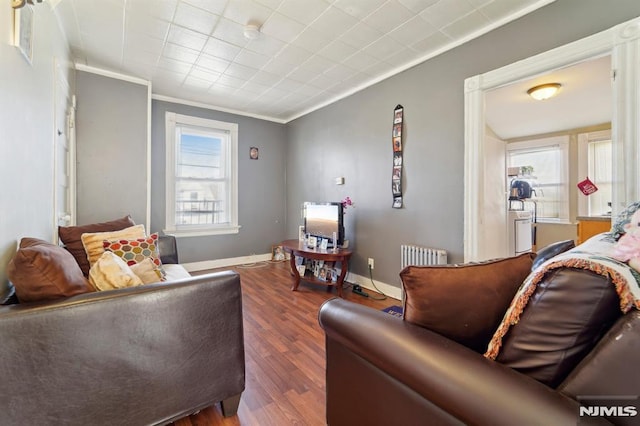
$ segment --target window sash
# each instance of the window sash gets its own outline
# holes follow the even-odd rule
[[[531,181],[535,194],[537,219],[565,221],[569,220],[568,151],[568,137],[561,136],[521,142],[508,143],[507,148],[507,161],[508,167],[515,167],[529,165],[534,165],[533,179]]]
[[[167,145],[166,232],[178,235],[204,235],[222,233],[237,233],[239,227],[237,221],[237,124],[180,115],[168,112],[166,116],[167,136]]]

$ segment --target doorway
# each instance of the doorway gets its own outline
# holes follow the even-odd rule
[[[499,232],[503,233],[504,229],[492,229],[488,227],[495,212],[490,201],[485,202],[484,197],[488,182],[493,180],[492,171],[485,166],[488,147],[485,141],[486,95],[488,91],[575,64],[594,58],[608,55],[612,56],[613,97],[612,134],[614,171],[612,197],[612,215],[616,214],[629,203],[640,198],[640,175],[638,165],[640,133],[637,116],[640,109],[640,93],[635,89],[640,82],[638,78],[640,67],[635,52],[640,51],[640,33],[636,30],[640,24],[640,17],[600,33],[487,73],[475,76],[465,80],[465,143],[464,258],[466,262],[485,260],[491,257],[492,236]]]

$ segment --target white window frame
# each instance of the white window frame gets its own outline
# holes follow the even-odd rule
[[[607,130],[588,132],[578,134],[578,181],[582,181],[586,177],[588,177],[588,151],[590,142],[611,140],[613,145],[611,128]],[[584,196],[578,191],[578,216],[589,216],[588,197]]]
[[[507,154],[511,151],[534,149],[543,149],[558,146],[561,152],[561,161],[562,165],[561,176],[563,180],[563,188],[562,195],[564,202],[559,206],[559,218],[543,218],[537,217],[537,221],[543,223],[570,223],[569,212],[570,197],[569,185],[570,187],[569,174],[569,135],[563,136],[550,137],[525,141],[508,143],[506,148]],[[533,173],[535,176],[535,169]]]
[[[166,132],[166,204],[165,227],[164,232],[179,237],[186,237],[231,234],[238,234],[240,227],[238,220],[238,124],[178,114],[173,112],[166,112],[165,116]],[[216,131],[223,131],[228,133],[230,138],[228,151],[226,160],[231,169],[229,180],[229,191],[230,195],[229,206],[229,222],[224,224],[191,225],[187,230],[176,227],[176,160],[177,149],[176,130],[179,125],[195,126]]]

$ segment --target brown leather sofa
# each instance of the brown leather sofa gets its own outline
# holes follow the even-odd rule
[[[135,425],[166,424],[219,402],[226,417],[235,414],[245,385],[245,370],[240,279],[235,272],[223,272],[111,291],[87,293],[57,300],[0,306],[0,424],[5,425]],[[177,261],[177,255],[169,251],[176,243],[164,241],[163,262]]]
[[[553,272],[541,283],[529,302],[536,309],[527,309],[520,319],[522,327],[512,329],[511,342],[503,342],[505,359],[490,360],[481,353],[427,328],[376,310],[339,299],[328,300],[320,309],[319,321],[326,334],[327,368],[326,372],[327,422],[330,426],[365,424],[370,425],[559,425],[612,424],[631,425],[640,422],[640,367],[640,313],[634,309],[623,315],[615,302],[611,308],[609,296],[598,296],[601,302],[583,300],[581,295],[593,295],[613,284],[605,277],[583,270],[564,268]],[[555,329],[553,323],[562,321],[564,312],[547,312],[541,321],[540,312],[550,300],[563,302],[569,315],[575,315],[596,328],[595,335],[572,337],[577,343],[568,350],[554,352],[544,345],[555,346],[564,330]],[[548,353],[557,358],[516,362],[514,352],[526,349]],[[581,411],[580,404],[590,399],[588,405],[614,407],[612,412]],[[533,339],[535,326],[548,334],[548,342]],[[598,304],[606,307],[607,312],[618,312],[608,317],[594,313]],[[581,296],[569,298],[568,292],[577,290]],[[551,369],[554,378],[546,380]]]

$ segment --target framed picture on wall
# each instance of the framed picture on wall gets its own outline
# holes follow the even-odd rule
[[[33,9],[30,5],[26,5],[21,8],[14,9],[14,44],[23,55],[30,65],[32,64],[33,48]]]

